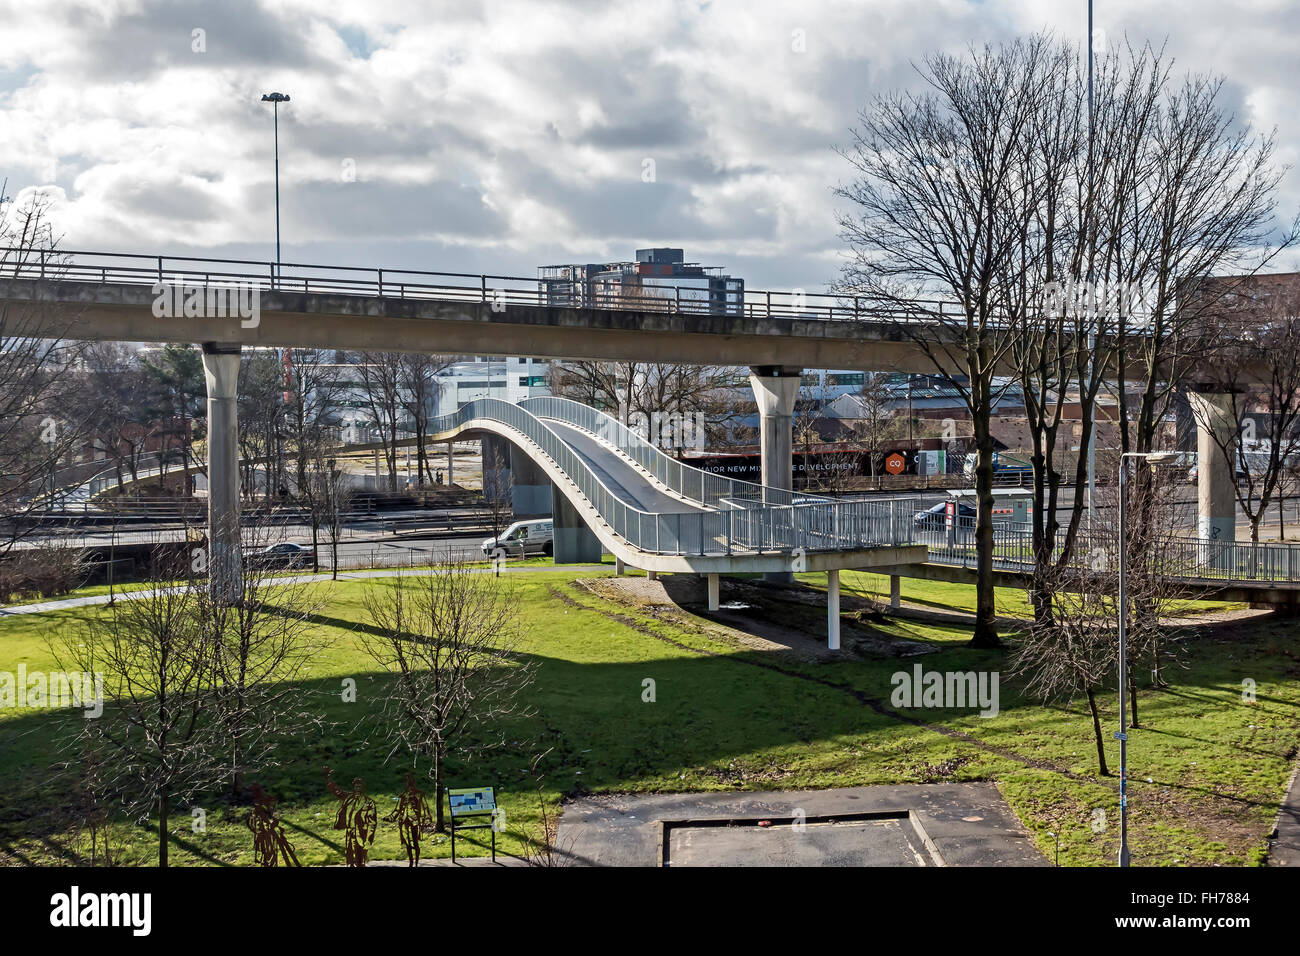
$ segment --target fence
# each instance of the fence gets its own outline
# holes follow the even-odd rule
[[[1300,545],[1277,543],[1221,542],[1208,539],[1166,536],[1157,543],[1156,559],[1161,575],[1176,580],[1279,584],[1300,583]],[[961,518],[948,523],[940,515],[933,520],[923,519],[915,522],[917,540],[927,546],[928,560],[936,563],[974,568],[976,564],[974,518]],[[998,570],[1026,573],[1033,569],[1035,558],[1032,532],[995,524],[993,567]],[[1099,554],[1108,562],[1116,546],[1114,537],[1080,535],[1074,547],[1072,565],[1092,567]],[[1053,550],[1054,556],[1060,557],[1065,535],[1060,534]]]
[[[685,314],[828,320],[876,319],[900,322],[926,321],[928,316],[960,315],[959,305],[922,299],[903,307],[870,297],[788,290],[750,290],[731,294],[726,301],[700,297],[699,286],[660,285],[577,301],[556,294],[546,280],[531,277],[324,265],[303,263],[98,252],[81,250],[44,250],[0,247],[0,278],[39,279],[133,285],[175,284],[318,294],[346,294],[386,298],[446,300],[541,307],[568,306]]]

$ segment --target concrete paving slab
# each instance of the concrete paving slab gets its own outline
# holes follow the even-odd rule
[[[556,843],[574,864],[602,866],[662,866],[666,825],[670,865],[678,865],[676,854],[685,846],[687,865],[738,865],[740,857],[755,856],[748,865],[914,865],[939,863],[950,866],[1042,866],[1048,864],[992,783],[857,787],[832,790],[588,796],[565,805]],[[700,835],[699,821],[787,821],[800,816],[809,821],[821,818],[892,814],[902,816],[889,824],[850,819],[823,827],[811,822],[798,833],[788,826],[785,833],[750,834],[749,827],[734,827],[735,833]],[[910,816],[916,837],[931,853],[917,858],[914,841],[902,823]],[[792,843],[793,836],[809,838]],[[687,841],[677,840],[687,830]]]

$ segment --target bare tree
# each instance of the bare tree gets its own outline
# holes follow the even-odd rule
[[[1046,599],[1051,602],[1050,614],[1032,623],[1012,652],[1010,672],[1024,680],[1027,692],[1045,702],[1071,700],[1082,694],[1087,700],[1092,721],[1100,775],[1108,775],[1097,695],[1116,665],[1117,644],[1114,627],[1116,609],[1113,597],[1113,573],[1103,568],[1067,564],[1046,569],[1042,575],[1047,578]]]
[[[918,71],[930,90],[922,94],[883,94],[861,111],[851,146],[840,151],[858,178],[836,191],[855,208],[840,216],[841,235],[852,251],[839,287],[846,293],[866,296],[905,320],[900,327],[963,399],[971,415],[977,454],[977,602],[973,646],[998,647],[993,584],[993,410],[1010,384],[996,377],[1007,365],[1015,338],[1002,313],[1004,288],[1025,281],[1031,264],[1023,261],[1024,239],[1042,200],[1042,182],[1025,172],[1024,149],[1044,100],[1045,78],[1053,63],[1051,40],[1037,37],[973,51],[964,59],[938,54],[928,56]]]
[[[502,440],[493,438],[482,441],[482,471],[483,475],[482,500],[483,516],[491,529],[493,539],[498,539],[513,519],[514,512],[513,497],[513,473],[510,465],[509,452]],[[496,563],[495,568],[499,576],[500,564]]]
[[[884,446],[886,442],[902,437],[904,424],[891,404],[892,395],[888,373],[864,372],[864,384],[856,396],[859,412],[856,427],[857,434],[867,445],[868,469],[870,478],[875,482],[884,463]]]
[[[278,355],[273,349],[244,350],[240,366],[238,390],[239,412],[239,442],[244,492],[251,499],[259,494],[256,477],[259,461],[264,470],[263,490],[268,500],[275,496],[276,490],[285,483],[280,452],[285,441],[284,429],[282,368]]]
[[[292,456],[295,460],[298,494],[302,496],[309,463],[316,448],[330,430],[337,413],[344,385],[333,349],[311,348],[285,349],[284,372],[285,383],[283,413]]]
[[[1206,410],[1194,411],[1202,428],[1206,429],[1230,474],[1239,473],[1241,478],[1233,483],[1237,503],[1250,523],[1252,545],[1259,544],[1261,524],[1272,501],[1281,494],[1282,481],[1300,453],[1300,294],[1290,288],[1271,294],[1258,283],[1238,284],[1225,304],[1222,341],[1216,353],[1213,372],[1217,388],[1228,396],[1227,414],[1235,427],[1230,432],[1216,427],[1214,422],[1205,421]]]
[[[362,385],[363,399],[380,436],[388,471],[389,491],[397,491],[397,446],[404,419],[402,384],[404,357],[400,352],[362,352],[357,366]]]
[[[246,778],[278,764],[277,746],[290,736],[301,737],[320,721],[304,705],[300,681],[323,646],[314,616],[323,604],[313,583],[289,576],[273,576],[269,565],[246,562],[240,599],[232,603],[213,602],[205,589],[198,590],[193,608],[205,647],[212,648],[213,706],[219,728],[232,799],[241,799]]]
[[[200,625],[196,611],[201,589],[191,584],[172,585],[174,577],[161,563],[144,590],[90,618],[78,629],[67,629],[53,639],[51,650],[61,669],[103,676],[103,712],[91,730],[108,785],[130,814],[143,820],[156,815],[159,866],[168,865],[168,821],[172,808],[215,783],[221,771],[222,737],[220,722],[215,719],[215,655],[210,633]],[[87,743],[78,736],[78,749]]]
[[[429,484],[433,484],[433,469],[430,459],[427,437],[428,424],[439,395],[438,375],[452,365],[454,360],[425,353],[408,353],[401,357],[399,368],[402,406],[415,437],[417,465],[416,478],[417,485]]]
[[[118,486],[122,485],[127,475],[136,482],[150,442],[157,437],[157,424],[146,413],[150,385],[139,362],[138,353],[122,343],[99,342],[88,345],[84,356],[85,372],[81,382],[82,406],[88,410],[92,441],[114,465]]]
[[[337,581],[339,569],[339,546],[352,505],[355,493],[352,477],[341,469],[333,457],[325,460],[316,470],[318,485],[318,497],[321,502],[325,528],[331,547],[331,578]]]
[[[385,720],[379,729],[394,751],[405,750],[414,770],[426,772],[438,795],[443,792],[445,767],[449,753],[487,746],[492,735],[500,739],[500,721],[526,714],[521,696],[535,674],[532,662],[519,656],[520,628],[516,597],[497,580],[459,561],[450,560],[426,574],[403,574],[371,587],[364,599],[365,615],[374,632],[363,632],[362,641],[372,658],[395,677],[384,685],[382,709]],[[437,801],[436,830],[444,829],[443,799]]]
[[[0,298],[0,554],[11,548],[29,524],[21,519],[57,498],[57,469],[82,440],[87,408],[73,398],[73,376],[84,345],[61,340],[71,322],[57,319],[43,303]],[[0,277],[46,275],[57,281],[60,259],[47,215],[49,200],[38,194],[15,204],[0,185]],[[39,494],[48,480],[50,497]]]

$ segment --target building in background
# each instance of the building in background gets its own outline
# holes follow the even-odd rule
[[[709,314],[742,314],[744,306],[744,279],[723,274],[722,268],[685,262],[684,249],[661,247],[636,250],[636,261],[552,265],[539,267],[539,283],[546,305],[558,307],[639,308],[655,311],[679,311]]]

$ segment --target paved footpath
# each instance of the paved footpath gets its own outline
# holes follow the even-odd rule
[[[1276,835],[1270,841],[1270,849],[1268,862],[1269,866],[1288,866],[1300,869],[1300,763],[1293,771],[1287,793],[1280,808],[1276,826]]]
[[[39,614],[62,609],[106,605],[111,600],[108,594],[98,595],[6,607],[0,607],[0,619],[15,616]],[[434,573],[434,569],[387,568],[380,569],[340,572],[337,579],[340,582],[401,576],[424,576]],[[613,571],[612,565],[564,565],[556,566],[505,567],[502,574]],[[265,579],[265,585],[319,582],[328,584],[333,582],[328,574],[320,575],[309,574]],[[131,590],[118,591],[115,596],[117,600],[134,600],[152,591],[148,586]],[[493,573],[492,568],[475,568],[470,573]]]

